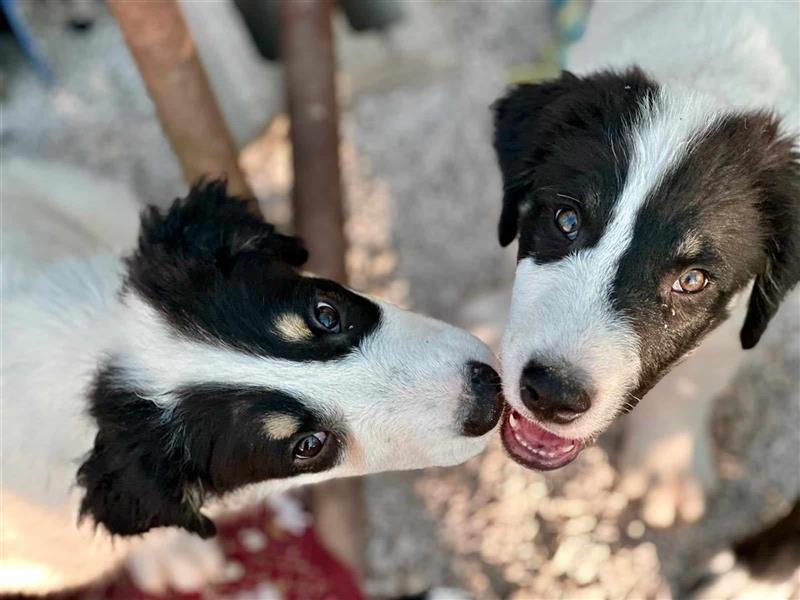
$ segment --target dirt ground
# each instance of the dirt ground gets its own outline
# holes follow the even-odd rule
[[[778,519],[800,492],[800,455],[798,386],[800,328],[795,304],[765,346],[749,360],[745,370],[720,403],[714,420],[718,456],[733,458],[739,469],[724,478],[701,523],[658,531],[648,528],[640,517],[640,501],[623,488],[615,462],[615,433],[563,470],[545,475],[527,471],[506,459],[497,443],[463,467],[370,477],[366,483],[368,515],[367,590],[375,596],[398,596],[440,586],[459,587],[479,598],[682,598],[704,589],[713,599],[747,592],[758,598],[800,597],[800,556],[783,557],[790,567],[777,576],[756,580],[736,565],[729,544],[757,525]],[[408,8],[414,20],[425,23],[421,40],[370,41],[384,56],[374,65],[353,43],[343,47],[343,160],[349,209],[348,232],[352,247],[347,260],[353,285],[471,329],[490,343],[498,342],[513,278],[513,251],[502,251],[494,238],[501,187],[490,144],[490,105],[506,85],[510,68],[537,59],[552,41],[548,4],[541,2],[418,2]],[[163,204],[182,192],[183,184],[137,75],[110,20],[103,15],[94,28],[83,37],[61,32],[54,17],[39,17],[60,85],[46,90],[18,61],[2,65],[7,82],[0,133],[5,151],[66,162],[125,181],[146,201]],[[270,220],[287,225],[291,217],[286,199],[291,182],[285,118],[277,116],[257,139],[244,147],[241,160]],[[249,107],[262,102],[265,122],[279,113],[281,93],[258,91],[259,82],[236,80]],[[381,66],[397,66],[403,77],[375,77]],[[248,137],[248,123],[238,122],[234,128],[240,141]],[[193,26],[213,28],[198,12],[189,19]],[[277,67],[258,67],[272,86]],[[255,72],[243,65],[242,78]]]

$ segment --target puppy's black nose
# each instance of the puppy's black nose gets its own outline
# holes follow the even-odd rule
[[[478,362],[467,363],[469,386],[465,406],[466,412],[462,427],[464,435],[471,436],[480,436],[490,431],[497,423],[502,413],[503,403],[501,392],[501,379],[495,370],[489,365]]]
[[[566,372],[531,361],[527,364],[522,373],[520,384],[520,394],[522,403],[540,420],[560,424],[568,423],[587,411],[591,407],[590,395],[583,386],[578,377],[572,376]]]

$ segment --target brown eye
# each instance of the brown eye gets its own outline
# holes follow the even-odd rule
[[[702,290],[708,285],[709,281],[708,275],[705,271],[698,269],[692,269],[683,273],[672,285],[672,290],[679,293],[696,293]]]
[[[326,331],[332,333],[341,333],[341,323],[338,311],[329,303],[320,301],[316,305],[314,312],[315,321]]]
[[[576,239],[580,228],[580,219],[578,213],[575,209],[568,207],[560,207],[555,213],[555,221],[556,225],[563,235],[572,241]]]
[[[324,432],[317,432],[301,439],[296,445],[294,449],[294,458],[301,460],[307,460],[315,457],[320,453],[324,446],[328,436],[328,433]]]

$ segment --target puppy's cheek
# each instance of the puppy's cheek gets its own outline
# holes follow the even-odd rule
[[[440,467],[448,467],[458,465],[463,463],[483,452],[491,440],[493,436],[489,435],[476,438],[463,437],[452,441],[433,450],[431,454],[431,462],[433,466]]]
[[[600,339],[593,346],[597,351],[591,353],[584,365],[589,376],[590,384],[595,391],[590,411],[585,415],[584,426],[593,430],[590,435],[598,434],[606,429],[617,416],[630,410],[637,404],[640,398],[633,394],[639,386],[641,375],[641,359],[638,351],[639,337],[631,331],[617,331],[604,343]]]
[[[350,439],[343,453],[341,462],[340,464],[342,469],[355,472],[363,472],[366,470],[367,464],[366,456],[364,447],[359,443],[352,439]]]

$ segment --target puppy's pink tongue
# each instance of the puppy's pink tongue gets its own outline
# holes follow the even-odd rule
[[[508,454],[517,462],[531,469],[544,470],[550,470],[559,468],[574,460],[583,448],[583,443],[578,440],[572,440],[558,436],[546,430],[537,423],[526,418],[513,409],[509,409],[505,416],[501,430],[502,441]]]
[[[561,447],[571,443],[570,440],[560,437],[544,429],[536,423],[523,417],[517,412],[512,410],[509,416],[509,423],[514,432],[529,442],[540,446],[553,447]]]

